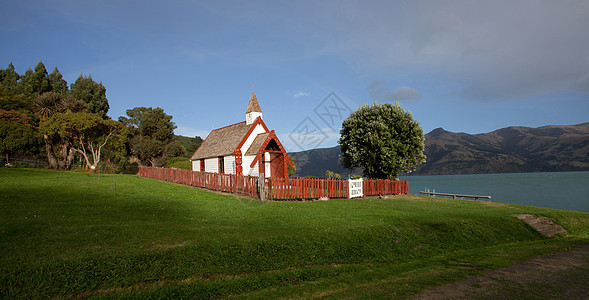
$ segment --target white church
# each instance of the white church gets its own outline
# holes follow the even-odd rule
[[[266,178],[287,177],[287,165],[294,166],[274,131],[270,131],[263,121],[261,108],[253,91],[246,110],[245,121],[219,128],[212,131],[196,151],[191,158],[193,171],[258,176],[262,172]]]

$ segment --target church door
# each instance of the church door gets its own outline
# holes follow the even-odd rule
[[[281,153],[270,153],[270,161],[271,177],[285,177],[284,162],[284,155]]]

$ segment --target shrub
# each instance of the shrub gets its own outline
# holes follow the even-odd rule
[[[191,162],[188,158],[184,157],[175,157],[171,159],[170,159],[167,165],[168,168],[175,168],[191,170],[192,168]]]

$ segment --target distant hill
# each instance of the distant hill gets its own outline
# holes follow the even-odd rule
[[[356,170],[352,173],[347,169],[344,168],[339,162],[339,156],[341,155],[340,146],[330,148],[314,149],[300,152],[288,153],[294,159],[297,172],[296,172],[295,176],[310,176],[325,177],[325,171],[329,170],[339,174],[347,179],[347,175],[362,175],[362,170]]]
[[[546,126],[537,128],[519,127],[508,127],[488,133],[474,135],[463,133],[453,133],[440,128],[436,129],[425,135],[425,153],[428,161],[411,174],[420,175],[447,174],[473,174],[496,173],[530,172],[567,171],[589,170],[589,122],[575,125],[559,126]],[[339,146],[330,148],[318,149],[293,153],[298,176],[324,176],[325,170],[330,170],[343,175],[350,173],[338,163],[338,158],[341,154]],[[356,174],[362,171],[356,170]]]
[[[203,141],[203,139],[199,136],[193,137],[195,138],[178,135],[174,135],[174,137],[186,150],[185,155],[183,156],[190,158]]]

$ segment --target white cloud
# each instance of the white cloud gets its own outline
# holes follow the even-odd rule
[[[294,94],[293,95],[294,98],[305,97],[310,96],[310,93],[302,91],[299,91]]]
[[[207,137],[210,132],[211,131],[195,129],[186,127],[179,126],[174,130],[174,134],[189,137],[193,137],[198,136],[202,138],[203,140]]]
[[[368,87],[370,94],[371,98],[376,101],[398,101],[418,99],[421,98],[421,94],[415,89],[410,87],[404,86],[398,88],[393,91],[388,88],[385,80],[375,80],[370,83]]]
[[[279,134],[280,141],[287,151],[288,152],[296,152],[320,148],[332,147],[337,145],[337,141],[340,137],[339,130],[335,130],[331,128],[322,128],[308,131],[294,132],[286,134]]]

